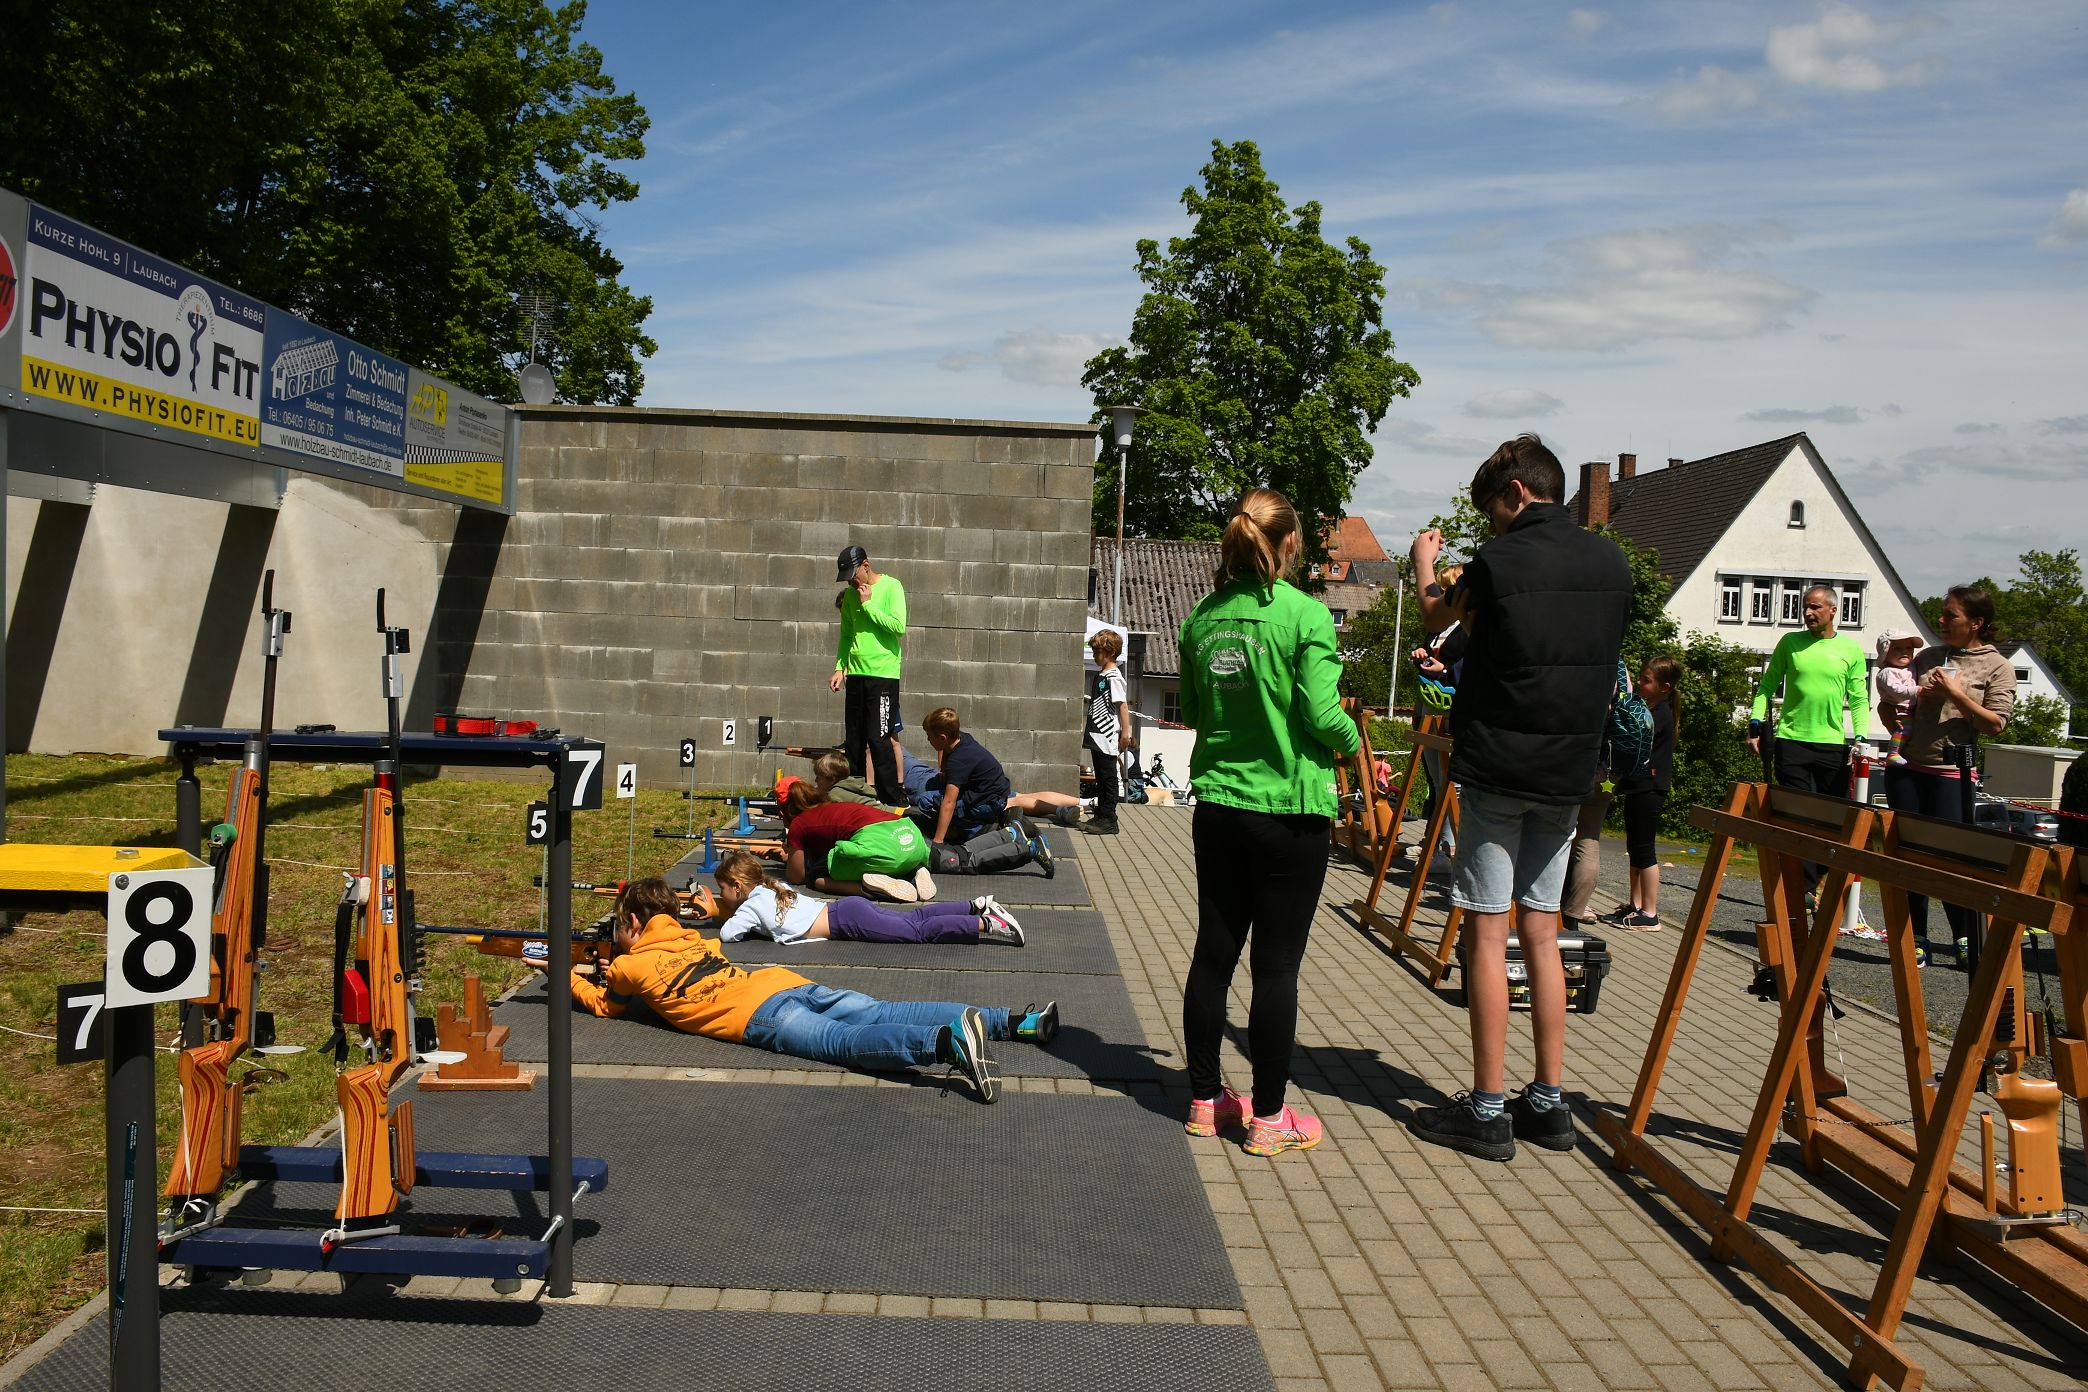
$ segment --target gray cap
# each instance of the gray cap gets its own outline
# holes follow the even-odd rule
[[[867,553],[862,546],[851,544],[840,552],[837,559],[837,583],[849,580],[857,568],[868,561]]]

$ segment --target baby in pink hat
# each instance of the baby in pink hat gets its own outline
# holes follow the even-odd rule
[[[1898,765],[1906,762],[1901,750],[1904,733],[1911,718],[1918,686],[1911,670],[1913,659],[1923,642],[1917,635],[1901,630],[1887,628],[1876,640],[1878,663],[1875,685],[1879,700],[1879,715],[1892,736],[1887,762]]]

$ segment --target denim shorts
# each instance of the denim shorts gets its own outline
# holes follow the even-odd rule
[[[1514,902],[1540,914],[1559,911],[1579,809],[1576,805],[1541,803],[1467,787],[1459,787],[1461,824],[1455,860],[1451,902],[1471,913],[1506,913]]]

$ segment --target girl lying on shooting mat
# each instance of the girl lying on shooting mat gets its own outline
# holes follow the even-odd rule
[[[744,850],[723,854],[715,872],[719,913],[718,936],[728,943],[761,936],[785,944],[817,939],[910,943],[991,943],[1020,947],[1025,939],[1018,920],[989,895],[966,902],[929,903],[903,909],[890,908],[863,898],[840,898],[831,903],[805,895],[769,875],[758,857]]]
[[[617,900],[613,956],[597,982],[569,973],[569,988],[576,1006],[598,1016],[620,1017],[633,1000],[643,1000],[661,1019],[683,1031],[785,1054],[877,1072],[945,1064],[963,1073],[983,1102],[996,1101],[998,1085],[986,1047],[988,1040],[1018,1040],[1047,1046],[1059,1030],[1057,1002],[1015,1010],[944,1002],[883,1001],[860,992],[823,987],[782,966],[745,970],[727,960],[716,943],[678,920],[679,898],[663,879],[652,877],[629,883]]]

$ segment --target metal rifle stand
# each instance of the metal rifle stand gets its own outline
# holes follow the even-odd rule
[[[160,1385],[159,1302],[159,1265],[157,1257],[157,1162],[156,1158],[153,1006],[146,1003],[106,1011],[106,1120],[107,1194],[105,1239],[109,1285],[109,1385],[117,1392],[156,1392]]]
[[[546,1293],[555,1298],[571,1297],[574,1289],[572,1248],[574,1203],[572,1124],[572,1008],[556,972],[571,971],[572,897],[569,891],[572,861],[572,806],[575,791],[567,786],[569,764],[563,760],[555,766],[552,790],[552,837],[547,850],[548,940],[547,949],[549,1192],[552,1247],[546,1274]]]

